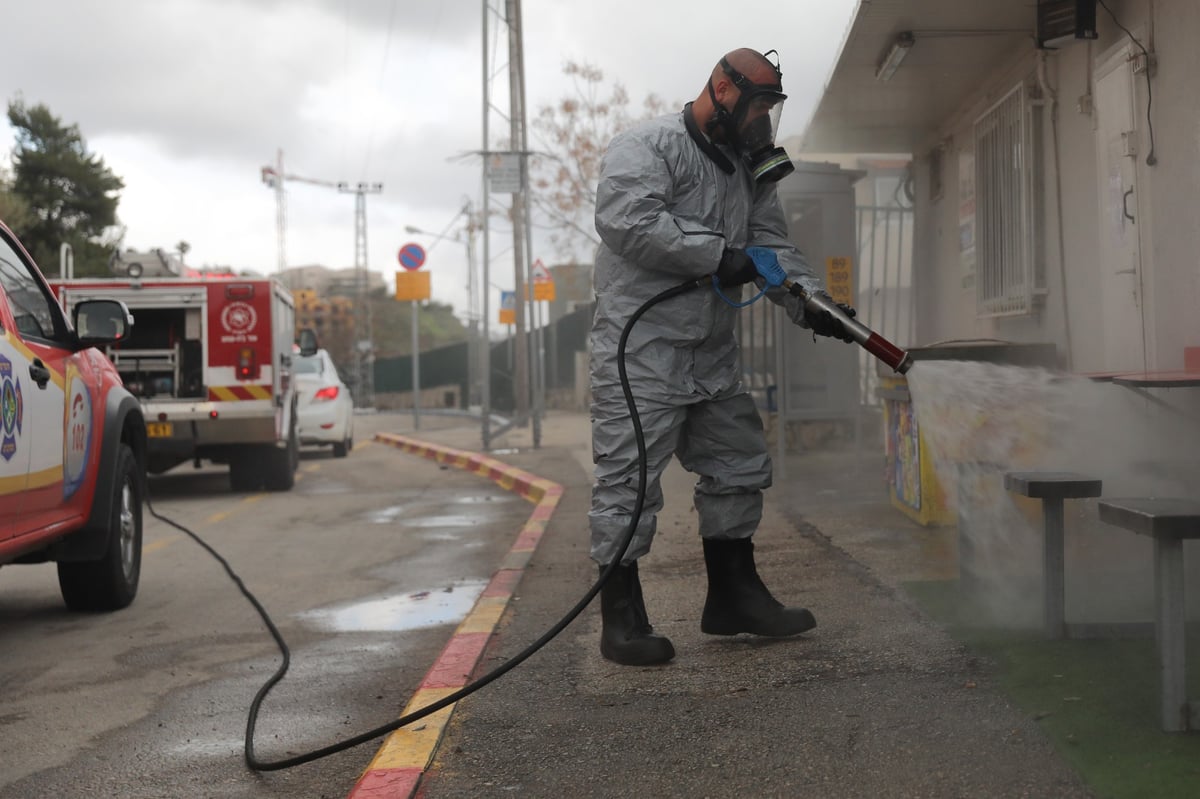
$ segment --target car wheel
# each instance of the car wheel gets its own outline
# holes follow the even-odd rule
[[[339,458],[346,457],[348,453],[353,447],[353,442],[351,437],[347,436],[345,440],[341,442],[335,442],[333,445],[333,456]]]
[[[100,559],[93,561],[57,563],[61,593],[68,608],[75,611],[93,612],[118,610],[129,605],[135,598],[139,584],[142,547],[142,524],[143,488],[133,450],[127,445],[121,443],[115,467],[114,493],[105,553]]]

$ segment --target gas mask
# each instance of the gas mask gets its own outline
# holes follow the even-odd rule
[[[711,80],[707,86],[715,111],[707,126],[710,136],[718,126],[722,129],[728,142],[745,161],[757,183],[777,182],[795,169],[786,151],[774,144],[785,95],[782,91],[780,70],[777,64],[772,64],[777,80],[772,84],[756,84],[736,70],[723,57],[719,63],[740,93],[732,111],[723,107],[717,100]],[[772,49],[766,55],[778,53]]]

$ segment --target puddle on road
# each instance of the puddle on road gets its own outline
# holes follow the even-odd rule
[[[397,505],[368,511],[365,515],[366,521],[377,524],[391,524],[398,523],[407,527],[420,528],[475,528],[488,523],[494,517],[486,512],[475,513],[425,515],[415,515],[409,506]]]
[[[482,546],[485,542],[479,539],[467,541],[462,540],[465,531],[455,532],[427,533],[422,535],[422,539],[428,542],[454,542],[460,551],[468,549],[476,549]]]
[[[456,504],[480,504],[503,503],[515,501],[516,497],[510,494],[504,494],[500,495],[466,495],[458,497],[452,501]]]
[[[456,581],[448,587],[368,600],[299,614],[301,618],[322,628],[339,632],[388,632],[418,629],[460,622],[471,609],[487,584],[486,580]]]
[[[485,518],[479,515],[459,514],[446,514],[448,515],[422,516],[411,519],[405,519],[401,523],[409,527],[416,527],[429,528],[433,527],[462,528],[477,527],[485,522]]]
[[[369,512],[366,516],[369,522],[380,524],[388,524],[394,522],[405,510],[405,506],[392,506],[380,509]]]

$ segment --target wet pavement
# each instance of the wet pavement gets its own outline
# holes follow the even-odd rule
[[[475,475],[412,458],[370,441],[370,423],[386,430],[394,420],[364,416],[356,422],[359,444],[348,458],[333,458],[329,451],[303,451],[296,486],[291,492],[230,493],[227,469],[185,467],[149,481],[155,510],[194,531],[224,556],[270,614],[291,649],[290,670],[262,704],[253,742],[259,759],[274,761],[318,749],[393,721],[511,546],[511,536],[529,517],[528,502]],[[0,569],[0,748],[0,795],[3,799],[120,797],[124,799],[308,799],[345,797],[374,753],[377,740],[296,768],[256,774],[242,762],[250,702],[282,661],[265,625],[219,564],[184,534],[147,514],[139,597],[129,608],[114,614],[75,614],[64,609],[51,563]]]
[[[1085,797],[1091,794],[1030,719],[999,693],[993,666],[968,654],[917,608],[900,587],[906,580],[946,578],[954,569],[951,533],[918,527],[889,505],[880,452],[844,450],[788,455],[767,498],[763,522],[755,539],[759,572],[779,600],[812,609],[819,626],[809,634],[785,640],[706,636],[698,629],[706,582],[691,495],[693,478],[674,465],[663,480],[666,500],[652,552],[639,563],[650,621],[674,642],[677,658],[665,667],[620,667],[600,658],[598,602],[522,666],[458,704],[417,794],[424,797],[820,796],[825,797]],[[533,450],[529,429],[516,429],[495,442],[493,457],[563,485],[563,495],[480,664],[479,672],[503,662],[550,628],[596,578],[588,555],[587,513],[590,496],[590,434],[586,415],[552,411],[545,419],[541,447]],[[445,420],[414,430],[392,429],[417,439],[468,451],[479,449],[479,425]]]

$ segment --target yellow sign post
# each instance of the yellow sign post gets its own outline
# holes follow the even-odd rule
[[[532,285],[532,301],[554,301],[556,296],[555,285],[552,274],[545,266],[541,259],[536,259],[532,265],[531,271]]]
[[[399,301],[416,301],[429,300],[431,296],[431,287],[430,272],[424,271],[402,271],[396,273],[396,282],[395,299]]]
[[[516,292],[501,291],[501,304],[499,310],[499,316],[498,320],[500,324],[511,325],[515,324],[516,296]]]

